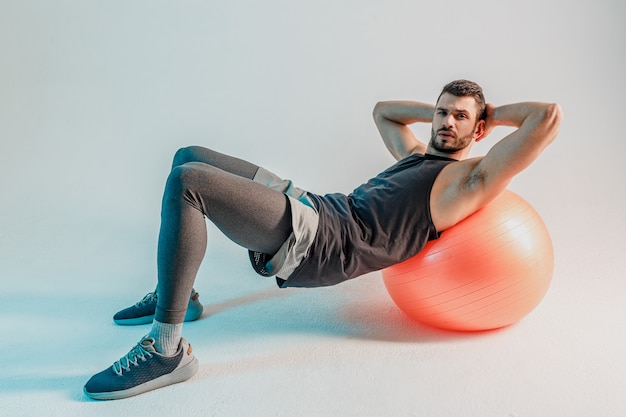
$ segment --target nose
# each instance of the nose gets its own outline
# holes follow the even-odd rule
[[[454,117],[452,114],[448,114],[443,120],[442,123],[443,127],[448,128],[452,127],[454,124]]]

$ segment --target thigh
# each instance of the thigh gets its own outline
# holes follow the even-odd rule
[[[173,169],[172,176],[180,178],[182,186],[178,191],[200,209],[209,220],[228,237],[236,243],[250,250],[271,254],[276,252],[292,232],[291,213],[287,196],[251,180],[204,163],[188,163]]]
[[[245,178],[252,179],[256,173],[259,167],[256,165],[242,159],[234,157],[206,148],[198,146],[189,146],[178,150],[174,157],[172,168],[191,162],[197,162],[207,164],[213,166],[222,170]]]

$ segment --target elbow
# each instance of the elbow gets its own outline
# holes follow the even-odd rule
[[[563,117],[563,112],[559,104],[555,103],[551,103],[546,105],[543,112],[543,122],[545,129],[546,134],[545,136],[548,140],[546,144],[550,143],[557,137]]]
[[[373,116],[374,120],[378,120],[382,117],[382,109],[384,106],[384,102],[382,101],[380,101],[376,103],[373,110]]]
[[[378,101],[375,105],[373,110],[373,114],[374,120],[393,120],[389,116],[392,109],[393,109],[392,102],[388,101]]]
[[[556,103],[552,103],[547,106],[545,113],[545,118],[548,125],[554,130],[556,135],[557,133],[563,118],[563,113],[562,109],[560,105]]]

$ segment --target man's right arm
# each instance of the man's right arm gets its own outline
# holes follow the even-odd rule
[[[426,104],[412,101],[383,101],[377,103],[374,109],[373,114],[376,125],[387,148],[396,160],[400,160],[414,153],[419,153],[424,154],[427,148],[427,144],[417,139],[408,125],[419,122],[432,122],[434,114],[434,106],[430,104]]]

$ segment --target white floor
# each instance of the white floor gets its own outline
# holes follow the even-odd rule
[[[626,413],[626,270],[623,111],[625,60],[624,3],[611,0],[573,3],[562,0],[532,0],[504,7],[489,1],[432,3],[391,0],[385,3],[342,0],[322,4],[318,1],[154,2],[150,1],[64,2],[0,0],[0,417],[35,416],[390,416],[623,417]],[[519,324],[501,330],[475,334],[454,333],[424,327],[407,319],[388,298],[379,272],[332,288],[284,291],[250,271],[245,253],[210,227],[209,250],[196,284],[206,310],[203,318],[183,328],[201,364],[200,372],[187,382],[122,401],[94,402],[84,397],[81,389],[88,378],[125,354],[150,327],[116,327],[111,314],[136,301],[155,286],[155,251],[160,197],[170,158],[178,146],[201,144],[253,160],[317,192],[347,191],[391,163],[370,118],[374,103],[382,99],[434,100],[444,82],[465,76],[483,83],[489,100],[498,103],[526,100],[559,101],[567,114],[558,139],[531,168],[510,185],[539,211],[552,235],[556,256],[554,280],[543,302]],[[475,152],[487,150],[494,140],[486,140]],[[458,13],[465,19],[447,26]]]
[[[621,416],[626,412],[624,342],[626,272],[620,251],[606,244],[581,249],[567,230],[554,230],[557,263],[553,284],[540,306],[518,324],[502,330],[475,334],[462,334],[426,328],[408,320],[389,299],[378,273],[332,288],[309,290],[281,290],[248,270],[244,252],[210,229],[213,235],[205,265],[196,285],[206,310],[201,320],[185,325],[185,333],[201,363],[201,371],[188,382],[123,401],[98,403],[87,400],[80,391],[88,378],[124,354],[149,327],[116,327],[111,321],[111,313],[135,301],[152,286],[152,279],[141,275],[152,256],[134,256],[150,243],[116,239],[116,231],[100,231],[101,241],[90,241],[86,236],[93,232],[82,227],[71,235],[60,233],[53,245],[26,251],[2,264],[3,288],[0,304],[0,324],[4,330],[0,386],[1,416],[96,416],[151,412],[155,415],[268,416],[357,416],[364,415],[425,416],[545,416]]]
[[[519,324],[497,331],[475,334],[461,334],[425,328],[408,320],[389,299],[378,273],[336,287],[316,290],[280,290],[247,270],[244,253],[214,232],[207,264],[213,262],[212,270],[203,269],[196,286],[207,309],[201,320],[185,325],[185,333],[201,363],[201,371],[188,382],[123,401],[99,403],[87,400],[80,391],[87,379],[126,352],[149,327],[115,327],[110,314],[139,298],[152,280],[138,275],[143,269],[141,257],[133,259],[133,244],[108,238],[96,245],[85,238],[81,244],[61,239],[54,243],[73,254],[53,260],[59,252],[46,255],[43,247],[26,254],[10,268],[3,262],[4,283],[0,308],[0,322],[4,331],[0,402],[5,416],[78,416],[131,414],[221,416],[329,416],[391,415],[398,416],[553,416],[621,416],[626,410],[623,388],[626,381],[624,354],[624,265],[618,261],[620,254],[603,245],[582,253],[567,242],[569,236],[556,230],[557,265],[553,285],[540,306]]]

